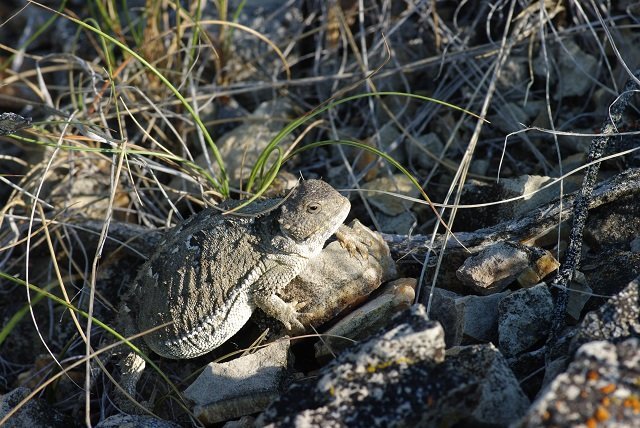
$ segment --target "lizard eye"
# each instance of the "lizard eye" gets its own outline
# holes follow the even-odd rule
[[[319,212],[321,207],[319,203],[310,203],[307,207],[307,212],[311,214],[313,214]]]

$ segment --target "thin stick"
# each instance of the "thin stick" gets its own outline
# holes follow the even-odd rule
[[[601,162],[593,162],[603,157],[611,136],[616,134],[623,115],[632,97],[640,88],[637,82],[640,75],[640,70],[637,70],[634,75],[628,80],[621,95],[613,102],[609,109],[609,114],[603,123],[600,136],[593,138],[588,152],[587,161],[590,165],[586,170],[582,185],[576,196],[573,208],[573,222],[570,234],[565,260],[551,285],[559,289],[554,308],[550,333],[547,342],[547,359],[549,359],[550,353],[558,339],[565,324],[565,315],[568,302],[568,284],[577,268],[580,261],[584,228],[588,213],[588,207],[596,181]]]

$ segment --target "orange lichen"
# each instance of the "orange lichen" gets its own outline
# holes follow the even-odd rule
[[[597,428],[597,421],[593,418],[589,418],[586,422],[586,424],[587,428]]]
[[[601,400],[601,404],[606,407],[608,407],[611,403],[611,401],[609,397],[605,397]]]
[[[631,408],[635,414],[640,414],[640,399],[637,395],[632,395],[624,400],[623,402],[623,406],[629,408]]]
[[[609,384],[605,386],[601,388],[600,387],[600,392],[604,393],[605,394],[609,394],[613,393],[616,389],[616,385],[614,384]]]
[[[593,381],[595,381],[599,379],[599,375],[597,371],[593,370],[590,370],[587,374],[587,379]]]
[[[596,409],[596,410],[594,417],[598,422],[602,422],[607,420],[611,417],[609,413],[604,407],[600,406]]]

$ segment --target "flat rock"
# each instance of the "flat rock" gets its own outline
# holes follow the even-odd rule
[[[389,323],[390,319],[399,312],[408,309],[412,304],[415,298],[416,278],[401,278],[384,285],[377,296],[338,321],[335,325],[325,332],[322,340],[315,344],[315,357],[320,360],[326,359],[330,356],[341,351],[356,341],[367,339]]]
[[[395,263],[391,257],[388,246],[379,234],[362,225],[359,221],[354,220],[347,229],[341,228],[342,232],[347,232],[349,241],[363,245],[368,253],[364,256],[357,251],[353,254],[339,242],[332,242],[317,256],[308,263],[304,271],[284,288],[280,295],[286,301],[294,301],[306,303],[300,311],[302,314],[300,318],[304,325],[318,326],[332,319],[345,310],[359,305],[384,282],[396,278],[397,274]]]
[[[527,408],[528,402],[500,354],[490,344],[459,348],[445,359],[443,330],[438,323],[428,320],[423,305],[417,305],[397,316],[390,329],[342,353],[331,363],[319,371],[317,379],[295,383],[262,414],[258,422],[270,426],[451,426],[457,423],[461,426],[486,423],[505,424],[522,416]]]
[[[586,343],[579,348],[574,359],[565,373],[558,375],[533,404],[525,416],[516,426],[521,427],[570,427],[578,426],[597,427],[638,427],[640,419],[640,345],[640,338],[631,338],[616,344],[605,341],[597,341]]]
[[[636,278],[617,294],[609,299],[606,303],[597,310],[588,313],[584,318],[579,326],[576,334],[571,343],[570,348],[573,352],[582,345],[588,342],[600,340],[605,340],[616,343],[631,337],[640,338],[640,295],[639,290],[640,278]]]
[[[542,283],[531,288],[518,290],[503,298],[498,307],[499,317],[498,322],[499,348],[505,355],[510,356],[516,355],[528,349],[543,339],[547,335],[553,310],[553,300],[550,292],[546,284]]]
[[[184,392],[184,396],[195,403],[194,413],[203,424],[211,424],[237,418],[263,410],[271,401],[277,397],[287,374],[289,344],[289,340],[280,340],[256,351],[255,353],[243,356],[225,363],[210,363],[200,375]]]

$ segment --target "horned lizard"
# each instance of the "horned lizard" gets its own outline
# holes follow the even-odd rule
[[[259,308],[288,328],[302,328],[295,305],[284,302],[276,293],[300,273],[310,259],[321,251],[325,242],[342,224],[350,209],[350,201],[322,180],[302,181],[286,199],[270,199],[255,203],[235,214],[224,215],[213,207],[205,209],[169,231],[154,253],[142,266],[130,289],[124,297],[119,316],[127,336],[163,325],[168,325],[143,336],[145,344],[156,353],[166,358],[181,359],[197,357],[218,347],[239,330],[248,320],[254,309]],[[123,360],[122,386],[130,393],[134,392],[145,365],[144,359],[131,352]]]

